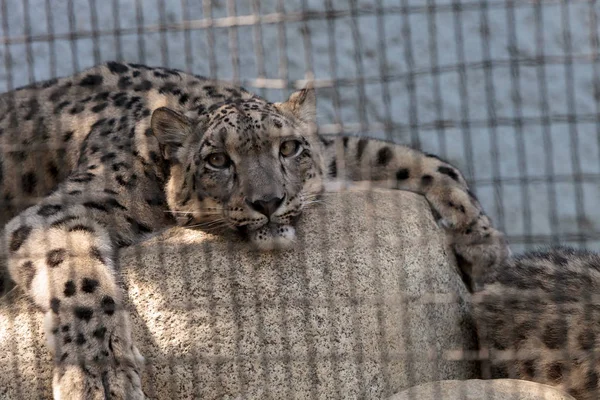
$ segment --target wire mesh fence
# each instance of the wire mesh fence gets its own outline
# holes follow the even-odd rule
[[[181,69],[201,75],[238,82],[275,102],[283,99],[310,78],[318,90],[319,129],[324,133],[343,133],[385,138],[444,156],[464,171],[490,214],[518,250],[558,241],[597,248],[599,234],[593,204],[597,194],[598,170],[597,62],[598,40],[595,2],[427,1],[324,1],[118,2],[73,1],[37,2],[7,1],[2,2],[3,91],[33,82],[68,75],[99,63],[117,59]]]
[[[318,131],[323,134],[349,134],[383,139],[411,146],[447,159],[461,170],[500,231],[504,231],[515,253],[543,245],[560,243],[588,249],[600,249],[600,214],[595,204],[600,195],[600,71],[598,64],[600,48],[596,1],[424,0],[155,0],[2,0],[0,4],[1,42],[0,93],[35,82],[68,75],[103,62],[117,60],[171,68],[233,82],[272,101],[281,101],[310,81],[317,91]],[[182,360],[175,357],[169,361],[170,372],[194,363],[194,357]],[[222,381],[229,371],[224,366],[213,378]],[[344,360],[340,354],[338,381],[343,380]],[[267,374],[269,361],[262,360],[261,373]],[[318,397],[318,389],[308,389],[308,397]],[[248,374],[239,366],[231,366],[240,375]],[[292,398],[291,389],[279,398]],[[358,397],[370,397],[364,391]]]

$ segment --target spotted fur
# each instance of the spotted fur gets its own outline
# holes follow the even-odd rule
[[[561,247],[511,258],[505,264],[491,267],[483,278],[483,288],[474,295],[475,312],[486,375],[495,378],[513,378],[529,380],[560,387],[579,400],[590,400],[600,398],[599,376],[600,372],[600,305],[598,295],[600,291],[600,255],[586,251]]]
[[[3,252],[10,276],[46,314],[47,337],[56,361],[54,384],[56,398],[144,398],[140,385],[141,357],[132,342],[127,313],[122,306],[122,294],[117,282],[116,250],[170,226],[181,225],[209,230],[234,229],[263,250],[291,246],[295,239],[294,221],[326,190],[345,180],[368,181],[370,185],[407,190],[425,195],[441,225],[447,229],[456,253],[466,266],[484,266],[502,261],[508,251],[502,234],[493,228],[458,170],[439,158],[398,145],[359,138],[321,138],[314,132],[315,90],[300,90],[283,103],[271,103],[238,87],[173,70],[113,62],[68,77],[35,84],[0,96],[0,221],[4,226]],[[472,267],[467,274],[475,277],[477,268]]]

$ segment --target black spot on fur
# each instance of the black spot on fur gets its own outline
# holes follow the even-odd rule
[[[593,331],[591,330],[585,330],[579,334],[578,339],[579,344],[582,350],[591,350],[594,348],[595,342],[595,335]]]
[[[69,101],[63,101],[56,106],[54,110],[54,113],[57,114],[61,113],[64,108],[71,104]]]
[[[96,202],[90,201],[83,203],[83,206],[90,209],[94,209],[99,211],[108,212],[108,210],[105,205]]]
[[[10,151],[9,154],[12,159],[17,162],[21,162],[25,160],[27,157],[27,155],[25,151]]]
[[[82,232],[94,233],[95,232],[93,228],[82,224],[78,224],[73,226],[68,229],[68,232],[73,232],[77,231]]]
[[[137,91],[149,91],[152,87],[152,83],[146,79],[139,84],[135,86],[134,85],[134,90]]]
[[[111,210],[116,208],[121,210],[126,211],[127,209],[127,207],[123,206],[120,202],[113,198],[110,198],[105,201],[105,205]]]
[[[22,188],[25,193],[30,195],[33,194],[37,184],[37,178],[34,172],[27,172],[22,176],[21,181]]]
[[[335,159],[333,159],[330,164],[328,170],[329,176],[332,177],[337,177],[337,172],[338,174],[337,167],[337,163]]]
[[[117,155],[113,152],[111,152],[103,155],[100,159],[101,162],[105,162],[111,160],[113,160],[116,156]]]
[[[166,82],[159,90],[160,95],[161,94],[169,94],[169,93],[178,95],[181,93],[179,89],[177,84],[173,82]]]
[[[421,184],[424,186],[429,186],[433,181],[433,177],[430,175],[424,175],[421,179]]]
[[[67,358],[69,354],[67,353],[69,352],[66,352],[62,354],[60,358],[60,362],[64,362]]]
[[[558,319],[554,321],[547,324],[545,328],[542,336],[542,340],[545,345],[550,349],[559,349],[566,344],[567,338],[567,326],[566,322],[562,319]]]
[[[102,300],[101,301],[101,307],[105,314],[109,315],[113,315],[115,310],[116,306],[115,302],[113,298],[109,296],[104,296]]]
[[[59,87],[49,96],[49,100],[53,103],[55,103],[63,96],[67,93],[68,89],[69,88],[63,87]]]
[[[154,151],[150,151],[149,154],[151,160],[156,164],[160,162],[161,160],[160,156]]]
[[[104,192],[108,194],[117,195],[118,195],[118,192],[115,191],[110,189],[104,189]]]
[[[523,363],[523,370],[524,378],[530,380],[535,377],[536,372],[535,369],[535,362],[532,360],[525,360]]]
[[[99,327],[93,331],[93,336],[96,338],[101,340],[104,339],[107,329],[104,327]]]
[[[92,107],[91,110],[93,112],[98,113],[102,111],[107,108],[108,104],[109,103],[101,103]]]
[[[70,335],[65,335],[64,337],[64,341],[63,341],[65,345],[71,343],[72,341],[72,339]]]
[[[99,281],[95,279],[85,278],[82,281],[81,290],[86,293],[94,293],[99,284]]]
[[[146,203],[151,206],[156,206],[163,207],[167,205],[166,201],[163,196],[157,195],[156,197],[152,198],[148,198],[146,199]]]
[[[119,81],[118,86],[119,84],[119,89],[124,90],[126,89],[133,84],[130,77],[126,76],[124,76],[120,78]]]
[[[61,205],[57,205],[47,204],[48,205],[44,205],[39,209],[37,214],[44,217],[48,217],[54,215],[63,209]]]
[[[547,370],[547,378],[550,382],[554,383],[558,383],[562,380],[563,374],[563,370],[564,366],[559,362],[555,362],[550,365]]]
[[[122,175],[118,175],[114,178],[120,185],[125,187],[130,188],[134,187],[136,185],[137,177],[135,174],[132,174],[128,180]]]
[[[105,118],[100,118],[102,119],[98,119],[91,127],[90,133],[96,129],[98,129],[102,127],[107,124],[107,119]]]
[[[127,66],[121,63],[115,62],[109,62],[108,61],[107,66],[112,73],[120,74],[123,73],[127,72],[129,69]]]
[[[438,172],[440,172],[440,173],[448,176],[454,180],[454,181],[459,182],[459,177],[457,173],[454,169],[444,166],[439,166],[438,168]]]
[[[26,289],[29,290],[31,287],[31,285],[36,273],[36,270],[34,266],[32,261],[25,261],[21,266],[19,273],[20,273],[24,280]]]
[[[69,111],[70,114],[75,115],[81,113],[85,109],[84,105],[77,103],[79,104],[75,104]]]
[[[113,171],[117,172],[121,169],[128,169],[129,167],[126,163],[120,162],[118,162],[112,165],[112,167]]]
[[[47,170],[50,175],[53,179],[57,179],[59,175],[59,170],[57,166],[54,162],[49,162],[47,166]]]
[[[55,249],[48,252],[46,258],[46,262],[49,267],[54,268],[61,264],[65,259],[67,252],[65,249],[59,248],[61,249]]]
[[[68,325],[64,325],[61,327],[61,331],[64,332],[68,332],[70,330],[70,326],[67,324]]]
[[[407,180],[410,176],[410,172],[409,169],[406,168],[402,168],[396,171],[396,179],[399,181],[403,180]]]
[[[76,286],[72,280],[70,280],[65,283],[65,287],[64,292],[63,292],[66,297],[70,297],[74,295],[76,292]]]
[[[74,315],[79,319],[89,322],[93,315],[93,311],[91,308],[87,307],[75,307],[74,310]]]
[[[96,177],[93,173],[86,172],[88,173],[81,173],[74,175],[69,178],[69,181],[77,183],[87,183],[91,181]]]
[[[107,263],[106,262],[100,251],[97,247],[91,247],[90,250],[90,256],[103,264]]]
[[[32,228],[29,226],[24,225],[15,230],[12,234],[9,246],[10,252],[16,252],[20,248],[30,235]]]
[[[535,328],[535,325],[528,321],[518,325],[514,330],[513,334],[514,342],[514,347],[517,348],[521,345],[522,342],[526,340],[531,336],[532,332]]]
[[[127,101],[127,94],[124,92],[120,92],[113,96],[113,101],[115,106],[120,107],[124,106]]]
[[[60,313],[59,312],[60,304],[60,300],[57,298],[52,298],[50,301],[50,307],[52,311],[56,314]]]
[[[109,98],[110,92],[101,92],[94,96],[94,101],[105,101]]]
[[[133,68],[134,68],[146,70],[153,70],[156,68],[146,66],[146,65],[134,63],[127,63]]]
[[[100,75],[89,74],[91,75],[87,75],[80,83],[80,86],[97,86],[103,83],[103,77]]]
[[[593,370],[590,370],[586,375],[585,382],[584,384],[586,389],[590,391],[594,391],[594,390],[598,389],[598,377],[597,373]]]
[[[25,115],[25,120],[29,121],[33,119],[34,116],[38,114],[40,105],[36,98],[35,97],[30,99],[28,103],[29,109],[29,110],[26,116]]]
[[[80,346],[86,343],[86,340],[83,334],[84,333],[78,333],[77,337],[76,338],[75,343]]]
[[[143,234],[151,233],[153,231],[152,228],[130,217],[126,217],[127,222],[131,225],[131,229],[136,235]]]
[[[78,218],[74,216],[67,216],[63,218],[56,221],[51,224],[51,227],[59,227],[68,223]]]
[[[356,156],[356,160],[359,161],[362,159],[362,156],[368,144],[368,140],[364,138],[362,138],[358,141],[357,145]]]
[[[123,236],[116,234],[114,240],[115,243],[119,248],[128,246],[132,244],[133,242],[131,239],[123,237]]]
[[[381,148],[377,153],[377,164],[381,166],[386,166],[392,160],[394,156],[393,152],[388,146]]]

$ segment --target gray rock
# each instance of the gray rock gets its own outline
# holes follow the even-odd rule
[[[573,397],[553,387],[537,383],[519,380],[507,379],[498,379],[496,380],[469,380],[463,381],[451,380],[427,383],[401,392],[389,398],[388,400],[481,400],[487,399],[500,400],[575,400]]]
[[[153,398],[221,398],[385,398],[408,387],[435,380],[476,378],[475,364],[460,359],[463,349],[474,349],[473,333],[464,299],[468,294],[458,275],[442,231],[437,228],[425,199],[412,193],[375,191],[327,195],[326,204],[307,212],[299,226],[299,244],[295,250],[260,254],[227,238],[176,228],[122,253],[123,282],[127,286],[136,342],[148,362],[143,379],[146,393]],[[0,330],[0,389],[0,397],[6,400],[49,396],[51,359],[44,348],[40,318],[15,291],[0,303],[0,326],[9,328]]]

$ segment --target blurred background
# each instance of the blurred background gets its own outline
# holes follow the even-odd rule
[[[71,74],[104,61],[120,60],[181,69],[205,76],[236,81],[272,101],[282,101],[292,90],[312,78],[318,90],[318,119],[320,131],[384,138],[440,155],[459,167],[468,177],[488,214],[507,235],[515,252],[557,242],[600,250],[600,138],[600,84],[598,14],[600,6],[593,0],[284,0],[0,0],[0,91],[6,91],[32,82]]]

